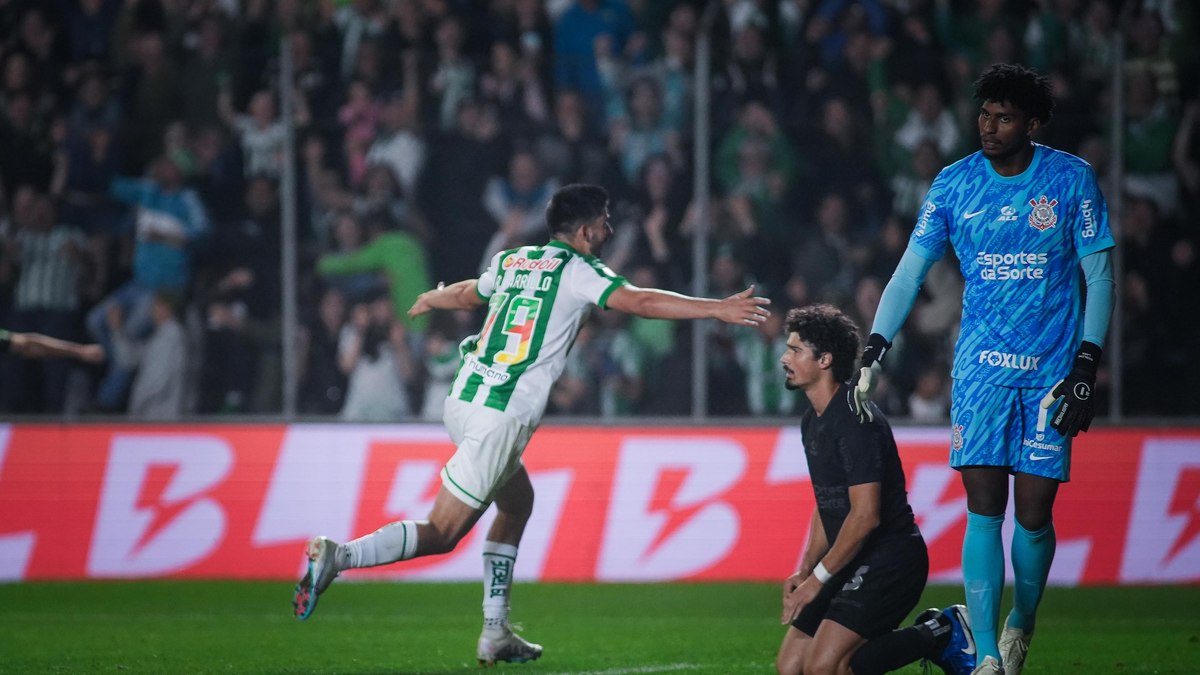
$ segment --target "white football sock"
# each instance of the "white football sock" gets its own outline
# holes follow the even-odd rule
[[[509,599],[514,567],[518,549],[516,546],[489,541],[485,541],[483,549],[484,576],[483,581],[484,597],[483,602],[484,632],[498,637],[507,630],[510,604]]]
[[[390,523],[372,533],[346,543],[338,551],[339,569],[373,567],[413,558],[417,548],[417,522],[405,520]]]

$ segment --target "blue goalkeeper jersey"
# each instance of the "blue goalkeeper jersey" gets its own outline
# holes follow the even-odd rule
[[[1078,157],[1035,143],[1033,159],[1025,171],[1011,178],[998,175],[982,152],[976,152],[942,170],[930,188],[908,245],[914,252],[930,260],[940,259],[950,243],[958,257],[965,284],[960,332],[955,349],[952,377],[1015,387],[1049,387],[1066,373],[1082,336],[1080,258],[1114,246],[1106,204],[1091,167]]]

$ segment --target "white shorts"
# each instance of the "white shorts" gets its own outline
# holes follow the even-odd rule
[[[514,418],[494,409],[447,397],[443,415],[445,425],[457,449],[441,471],[442,485],[462,502],[478,510],[486,509],[499,489],[522,467],[521,458],[533,431]]]

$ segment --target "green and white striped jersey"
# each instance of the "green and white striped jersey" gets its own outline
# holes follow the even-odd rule
[[[526,246],[497,253],[478,280],[478,294],[489,303],[487,316],[481,333],[466,338],[459,347],[463,358],[448,397],[500,410],[529,426],[536,426],[542,417],[552,386],[565,367],[566,356],[591,305],[603,308],[610,294],[627,282],[594,256],[580,254],[564,242],[553,241],[543,246]]]

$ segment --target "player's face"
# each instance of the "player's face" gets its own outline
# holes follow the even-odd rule
[[[819,364],[820,354],[812,344],[801,340],[798,334],[793,332],[789,334],[785,351],[779,361],[785,374],[785,387],[790,390],[804,389],[818,380],[822,370]]]
[[[1038,119],[1029,117],[1025,112],[1008,102],[986,101],[980,107],[978,118],[978,125],[983,155],[992,161],[1001,161],[1011,158],[1028,148],[1031,133],[1041,125]]]

